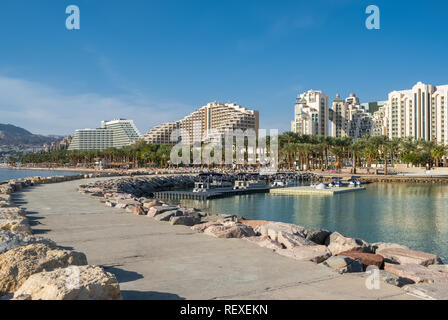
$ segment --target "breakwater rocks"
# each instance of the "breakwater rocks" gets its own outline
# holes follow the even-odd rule
[[[110,173],[90,173],[88,174],[81,174],[65,176],[41,177],[32,177],[28,178],[14,179],[6,181],[0,181],[0,194],[11,194],[20,191],[25,188],[32,186],[41,184],[56,183],[76,180],[92,178],[105,177],[113,177],[117,175]]]
[[[8,181],[0,186],[0,300],[6,299],[23,300],[44,300],[113,299],[121,299],[121,295],[119,285],[114,275],[104,271],[101,267],[89,266],[85,254],[71,250],[67,250],[60,247],[52,240],[33,235],[25,211],[21,208],[14,205],[11,199],[11,194],[33,185],[44,183],[53,183],[85,178],[84,174],[75,176],[44,178],[32,178]]]
[[[180,189],[193,186],[196,181],[200,181],[200,177],[193,175],[186,175],[172,176],[166,175],[168,176],[154,176],[144,177],[124,178],[114,179],[92,183],[85,185],[79,185],[78,190],[83,193],[88,193],[93,196],[99,196],[101,197],[105,194],[125,194],[130,195],[133,197],[140,197],[151,194],[156,191],[171,190],[176,188]]]
[[[310,229],[292,224],[268,221],[246,220],[242,217],[204,212],[198,209],[174,205],[151,197],[151,193],[167,187],[191,185],[197,177],[191,176],[173,176],[169,177],[160,177],[106,180],[79,186],[79,192],[98,198],[107,206],[125,210],[136,215],[143,216],[174,225],[184,225],[199,233],[218,238],[239,238],[283,256],[300,261],[310,261],[332,269],[339,273],[353,273],[366,277],[371,275],[376,279],[402,288],[411,294],[424,298],[448,299],[446,288],[448,284],[448,269],[436,255],[410,249],[399,244],[382,242],[369,243],[361,239],[351,238],[339,233],[321,229]],[[372,266],[378,270],[377,274],[370,270]]]

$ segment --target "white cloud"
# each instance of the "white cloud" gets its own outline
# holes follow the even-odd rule
[[[158,101],[136,92],[112,97],[104,96],[94,93],[66,94],[54,88],[38,83],[16,78],[0,76],[0,123],[10,123],[24,128],[34,133],[41,134],[72,134],[75,129],[88,128],[95,128],[99,126],[101,120],[109,120],[115,118],[133,119],[142,134],[154,126],[163,122],[179,120],[197,107],[176,102]]]

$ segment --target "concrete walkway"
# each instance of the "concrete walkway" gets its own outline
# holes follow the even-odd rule
[[[78,193],[76,189],[84,180],[36,186],[14,195],[15,202],[25,208],[35,233],[52,239],[59,245],[85,253],[90,264],[100,265],[116,275],[125,299],[412,299],[397,287],[381,283],[381,290],[368,290],[365,286],[365,280],[358,275],[340,275],[327,268],[308,262],[299,262],[279,255],[241,239],[218,239],[193,232],[189,228],[182,226],[174,226],[143,216],[135,216],[121,209],[109,208],[98,200]]]

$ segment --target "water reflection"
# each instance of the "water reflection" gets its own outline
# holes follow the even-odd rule
[[[332,196],[277,196],[266,194],[258,194],[206,201],[183,201],[184,204],[201,208],[213,212],[235,214],[243,216],[248,219],[261,219],[293,223],[309,227],[316,227],[336,230],[349,236],[362,238],[369,242],[383,241],[400,243],[417,250],[435,253],[441,256],[444,261],[448,261],[448,186],[440,184],[423,184],[380,183],[368,185],[366,191]]]

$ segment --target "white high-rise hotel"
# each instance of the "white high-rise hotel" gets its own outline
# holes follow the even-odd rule
[[[388,101],[382,110],[377,111],[374,115],[379,121],[382,117],[382,123],[377,123],[377,131],[390,137],[406,137],[410,136],[416,139],[430,140],[441,143],[448,144],[448,104],[448,85],[438,86],[429,85],[418,82],[411,90],[394,91],[389,94]]]
[[[111,121],[101,121],[101,128],[93,129],[86,129],[76,130],[72,140],[69,146],[68,150],[104,150],[110,148],[120,148],[126,146],[132,145],[141,135],[139,131],[134,124],[132,120],[120,119],[116,119]]]
[[[178,142],[170,140],[172,133],[177,129],[182,129],[188,132],[191,142],[196,141],[202,141],[207,138],[211,130],[216,130],[219,134],[223,134],[227,131],[240,129],[242,130],[253,129],[257,134],[259,127],[259,112],[256,110],[250,110],[233,103],[229,103],[211,102],[190,114],[183,119],[175,122],[165,123],[158,126],[150,130],[143,138],[150,144],[164,144],[173,145]]]
[[[331,113],[329,117],[328,97],[320,91],[311,90],[298,96],[295,107],[295,118],[291,125],[291,130],[300,134],[319,135],[329,135],[328,124],[331,120],[331,135],[336,137],[341,136],[351,136],[359,139],[363,134],[372,135],[385,135],[390,138],[399,137],[409,137],[448,144],[448,85],[437,86],[425,84],[419,82],[411,88],[413,89],[390,92],[384,105],[372,114],[365,112],[362,108],[358,98],[353,94],[344,101],[338,97],[333,102]]]
[[[301,134],[308,135],[318,135],[327,136],[329,129],[329,98],[321,91],[310,90],[307,92],[299,95],[296,100],[294,121],[291,122],[291,131]]]

